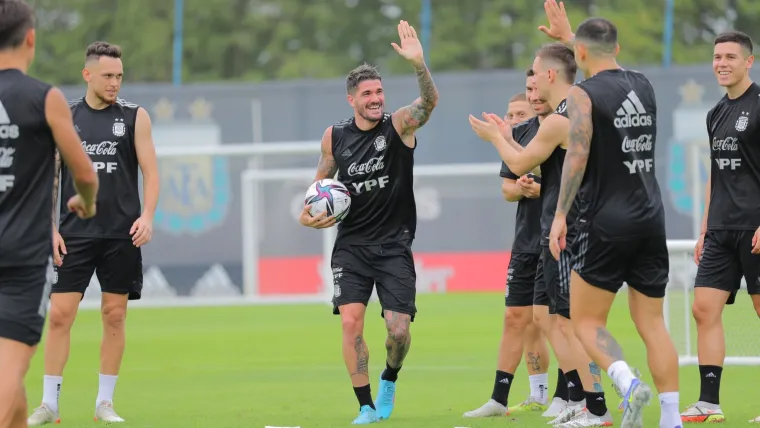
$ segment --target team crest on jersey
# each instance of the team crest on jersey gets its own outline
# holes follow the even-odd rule
[[[735,128],[738,132],[742,132],[746,130],[748,125],[749,120],[748,117],[748,112],[743,111],[741,116],[740,116],[736,122],[735,127]]]
[[[114,136],[119,137],[120,137],[124,136],[126,132],[126,128],[124,122],[123,124],[124,119],[122,118],[117,118],[113,125],[112,129]]]
[[[375,139],[374,144],[375,147],[377,151],[382,151],[387,147],[387,143],[385,138],[382,134]]]

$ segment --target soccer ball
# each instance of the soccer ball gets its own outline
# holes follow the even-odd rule
[[[319,216],[323,211],[327,211],[327,216],[335,216],[336,221],[340,222],[348,215],[351,204],[351,198],[350,193],[345,185],[334,179],[323,179],[313,183],[308,189],[305,196],[305,205],[311,205],[309,212],[312,217]]]

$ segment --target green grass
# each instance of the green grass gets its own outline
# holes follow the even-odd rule
[[[340,324],[327,305],[223,308],[133,309],[128,316],[128,346],[115,397],[115,408],[128,422],[122,427],[201,427],[206,428],[284,426],[308,428],[347,427],[359,409],[342,362]],[[387,428],[547,426],[540,416],[470,420],[461,417],[462,413],[480,406],[490,397],[503,315],[503,297],[499,294],[421,295],[418,300],[419,313],[413,328],[413,346],[398,380],[397,404],[392,419],[380,423]],[[62,427],[96,427],[92,419],[97,388],[101,326],[98,312],[86,311],[80,313],[72,335],[72,350],[61,393]],[[756,387],[760,372],[757,367],[728,367],[723,375],[722,406],[728,417],[725,426],[751,426],[746,422],[760,413],[760,396]],[[620,298],[612,312],[610,328],[623,347],[628,360],[648,374],[643,347],[628,316],[625,300]],[[384,327],[377,304],[371,304],[366,320],[373,388],[384,362]],[[41,396],[43,364],[41,347],[33,362],[27,380],[30,407],[38,406]],[[699,388],[698,370],[694,366],[681,369],[681,407],[697,400]],[[726,316],[749,325],[757,322],[745,293],[738,301],[737,310],[726,311]],[[529,390],[526,373],[521,366],[512,391],[512,404],[526,397]],[[645,427],[658,427],[659,405],[655,399],[646,412]],[[605,375],[608,404],[613,408],[619,403]],[[554,388],[556,367],[554,359],[549,373],[552,393]],[[756,334],[747,341],[757,344]],[[614,412],[617,423],[621,414]]]

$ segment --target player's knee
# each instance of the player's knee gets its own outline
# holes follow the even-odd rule
[[[70,330],[74,322],[76,315],[76,308],[72,308],[60,305],[51,305],[48,316],[49,322],[49,328],[52,330]]]
[[[390,316],[386,315],[386,326],[388,333],[388,338],[392,341],[398,343],[405,343],[410,337],[410,315],[395,313]]]
[[[722,307],[714,304],[714,302],[703,299],[695,299],[695,300],[692,306],[692,314],[697,324],[712,324],[721,318]]]
[[[505,329],[524,331],[530,326],[532,325],[532,312],[527,308],[517,308],[513,307],[508,309],[505,314]]]
[[[342,314],[341,319],[342,329],[344,333],[349,335],[354,336],[361,334],[363,330],[364,321],[361,317],[350,314]]]
[[[118,305],[109,305],[103,307],[101,311],[102,315],[103,322],[105,326],[114,329],[119,329],[124,328],[126,317],[126,307]]]

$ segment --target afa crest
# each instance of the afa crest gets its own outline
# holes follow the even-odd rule
[[[382,134],[375,139],[374,144],[375,147],[377,151],[382,151],[386,148],[387,144],[385,137]]]
[[[749,120],[748,116],[746,112],[742,112],[742,114],[738,119],[735,124],[735,128],[738,132],[742,132],[746,130],[749,122]]]
[[[222,224],[226,217],[231,197],[228,164],[227,159],[210,156],[194,156],[179,158],[168,158],[160,162],[159,169],[161,171],[163,191],[155,217],[155,222],[160,229],[173,234],[180,234],[184,233],[199,234]]]
[[[116,119],[116,120],[113,125],[112,129],[113,135],[117,137],[121,137],[125,135],[126,131],[126,129],[125,125],[123,121],[125,119]]]

